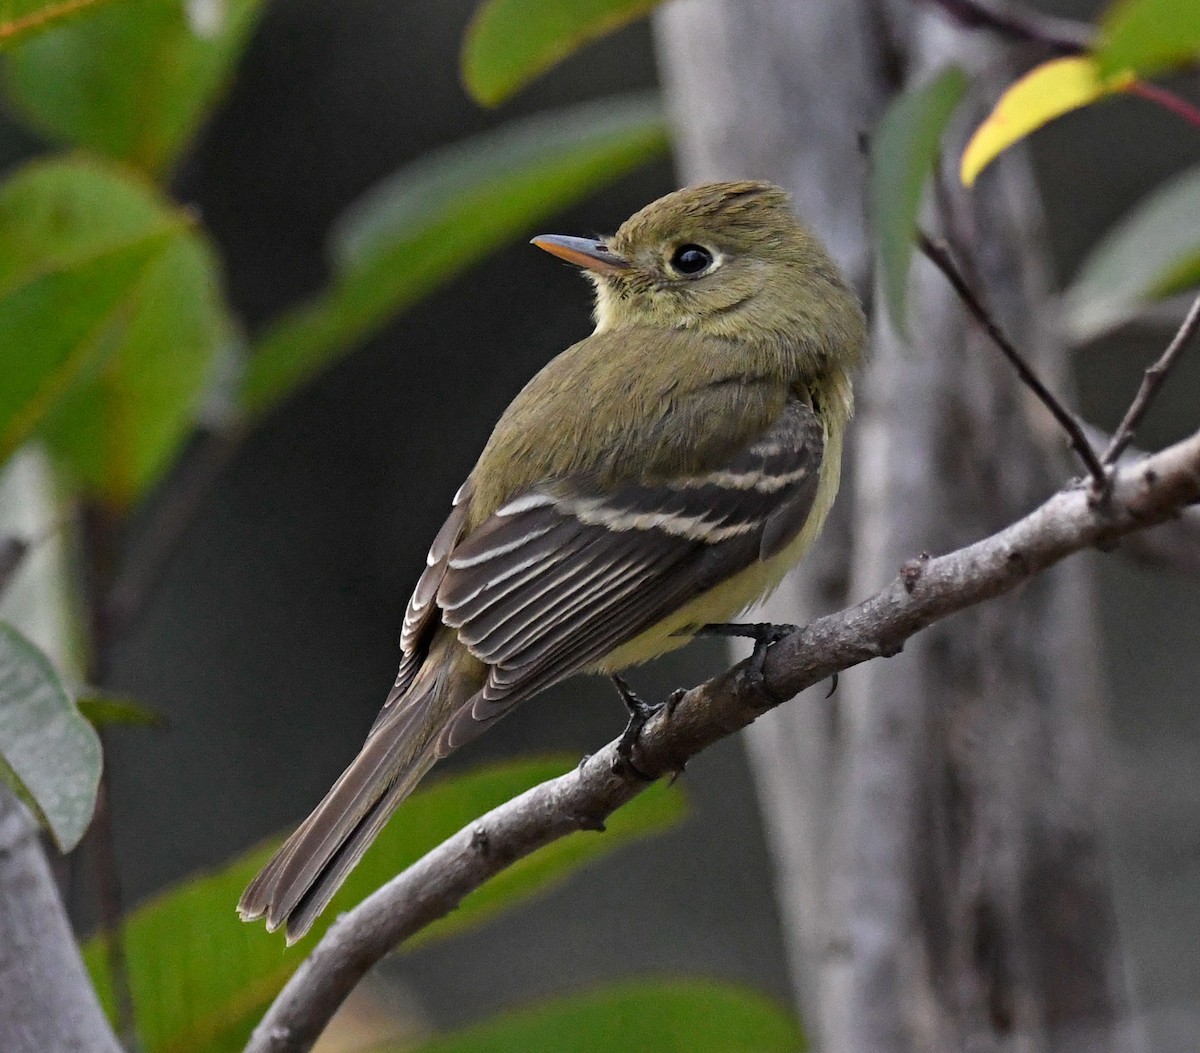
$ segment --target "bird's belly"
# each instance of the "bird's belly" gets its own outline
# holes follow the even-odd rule
[[[803,556],[819,533],[837,492],[840,474],[841,443],[839,435],[827,437],[826,452],[821,465],[821,476],[812,510],[800,531],[782,550],[768,560],[757,562],[696,597],[661,621],[607,654],[591,667],[592,671],[607,674],[638,664],[679,648],[690,642],[695,629],[703,625],[728,621],[773,591],[787,573]]]

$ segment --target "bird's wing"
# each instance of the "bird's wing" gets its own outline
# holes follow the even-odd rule
[[[782,549],[800,531],[813,506],[824,447],[822,422],[806,402],[792,399],[768,431],[717,470],[662,482],[625,485],[598,494],[581,481],[559,480],[536,487],[511,500],[437,560],[436,602],[443,621],[490,671],[484,687],[443,733],[438,752],[449,752],[517,702],[595,662],[723,580]],[[414,597],[418,613],[425,613],[432,583]]]
[[[397,676],[381,717],[388,713],[392,702],[407,691],[426,657],[430,635],[439,623],[436,596],[446,572],[450,554],[465,532],[469,515],[470,497],[468,486],[463,486],[455,495],[451,512],[432,543],[426,558],[426,567],[419,579],[405,610],[401,634],[402,659]]]

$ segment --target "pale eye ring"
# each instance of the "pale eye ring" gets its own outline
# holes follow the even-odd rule
[[[689,277],[699,276],[712,267],[714,260],[713,253],[704,247],[696,244],[689,243],[677,247],[670,258],[670,265],[677,273]]]

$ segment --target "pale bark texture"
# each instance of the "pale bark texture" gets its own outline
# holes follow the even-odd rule
[[[750,750],[777,870],[778,895],[797,995],[813,1045],[827,1053],[908,1053],[912,1051],[1125,1051],[1139,1047],[1126,1026],[1129,1014],[1097,802],[1096,776],[1104,761],[1089,564],[1077,560],[1040,577],[1018,594],[956,616],[912,641],[905,656],[854,671],[829,702],[783,707],[752,726]],[[657,15],[659,50],[683,178],[762,177],[781,183],[864,294],[871,288],[861,133],[869,132],[893,93],[954,61],[968,68],[989,93],[964,108],[975,113],[1007,75],[1000,53],[982,34],[955,32],[925,5],[903,2],[796,3],[792,0],[678,0]],[[857,385],[859,407],[842,495],[823,541],[768,609],[772,618],[796,622],[873,591],[920,552],[942,552],[984,535],[1028,510],[1071,471],[1060,436],[931,267],[916,266],[912,294],[913,340],[906,345],[875,315],[871,361]],[[1063,349],[1054,343],[1038,200],[1026,158],[1014,150],[969,195],[947,191],[926,221],[968,253],[969,274],[1003,324],[1056,390],[1063,391]]]
[[[0,1052],[5,1053],[119,1053],[120,1048],[96,998],[31,815],[0,782]],[[0,598],[0,617],[13,623],[50,654],[60,668],[70,668],[70,609],[67,603],[63,545],[45,540],[31,548]],[[28,450],[14,458],[0,475],[0,537],[40,538],[59,517],[53,501],[54,489],[49,464],[38,454]]]
[[[70,1050],[74,1053],[119,1053],[120,1049],[95,997],[31,817],[6,788],[0,785],[0,1048],[7,1053],[45,1053]]]

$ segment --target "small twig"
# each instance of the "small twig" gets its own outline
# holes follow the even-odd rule
[[[1192,304],[1180,327],[1161,357],[1145,371],[1139,390],[1102,455],[1102,463],[1107,466],[1113,466],[1132,440],[1136,431],[1166,378],[1185,347],[1200,328],[1200,294]]]
[[[1181,510],[1178,517],[1149,530],[1134,533],[1122,540],[1118,550],[1119,554],[1141,564],[1176,573],[1200,576],[1200,506],[1191,506]],[[1144,460],[1148,455],[1146,451],[1129,444],[1118,456],[1112,467],[1129,468]],[[1084,428],[1090,443],[1097,449],[1107,449],[1111,441],[1111,435],[1085,422]]]
[[[135,1008],[124,940],[122,894],[118,870],[112,818],[110,785],[107,768],[102,771],[93,821],[87,836],[97,887],[100,922],[100,933],[115,999],[118,1035],[126,1050],[138,1049]],[[104,740],[104,731],[100,728],[99,733]]]
[[[4,594],[31,547],[29,541],[24,538],[16,536],[0,537],[0,598]]]
[[[119,570],[103,600],[107,636],[112,639],[121,637],[142,614],[179,544],[196,518],[206,498],[239,447],[243,434],[236,430],[222,432],[204,431],[200,433],[182,469],[150,516],[149,522],[137,541],[133,555]]]
[[[12,535],[0,539],[0,598],[2,598],[27,556],[36,549],[56,536],[74,518],[69,516],[56,519],[45,525],[29,538]]]
[[[1091,475],[1096,492],[1105,492],[1108,488],[1108,478],[1105,469],[1085,435],[1080,421],[1043,383],[1023,356],[1011,342],[962,276],[944,243],[932,241],[924,231],[917,230],[917,242],[922,252],[945,276],[969,311],[1017,371],[1019,377],[1047,408],[1067,434],[1071,445]]]
[[[933,178],[934,200],[948,250],[960,263],[962,275],[965,281],[974,285],[982,285],[974,254],[971,249],[974,240],[966,226],[967,219],[964,215],[964,197],[955,191],[954,184],[958,181],[948,173],[943,154],[939,153],[934,167]]]
[[[762,716],[765,696],[788,699],[837,672],[879,656],[898,653],[907,638],[949,615],[1008,592],[1073,553],[1166,521],[1200,497],[1200,437],[1199,433],[1114,474],[1110,505],[1100,510],[1078,486],[1065,488],[1018,522],[966,548],[923,561],[920,576],[898,577],[880,593],[854,606],[800,627],[768,650],[760,678],[750,674],[750,659],[684,694],[670,714],[664,711],[647,722],[634,749],[639,769],[654,778],[672,774],[692,756]],[[338,918],[281,991],[245,1046],[246,1053],[302,1053],[309,1050],[335,1011],[365,973],[399,943],[454,909],[464,896],[534,850],[581,829],[595,829],[601,821],[650,785],[628,771],[614,771],[615,740],[573,771],[531,789],[466,826],[352,910]],[[486,831],[487,853],[479,851],[480,829]]]
[[[1158,85],[1135,79],[1123,90],[1128,94],[1136,96],[1153,103],[1173,113],[1196,128],[1200,128],[1200,110],[1189,101]]]
[[[135,1008],[124,943],[122,892],[117,862],[111,803],[111,770],[106,764],[101,773],[94,816],[87,834],[100,919],[100,929],[115,999],[117,1034],[128,1049],[136,1048]],[[90,652],[86,672],[87,682],[101,686],[106,682],[111,664],[113,636],[104,603],[113,579],[124,521],[121,513],[111,506],[99,501],[84,503],[82,511],[83,537],[87,561],[86,591],[90,626]],[[101,743],[104,748],[104,731],[100,730]]]
[[[1095,38],[1095,30],[1087,24],[1069,20],[1049,17],[1008,4],[1002,13],[975,0],[929,0],[962,26],[969,28],[988,28],[1012,39],[1040,44],[1058,54],[1069,55],[1082,53],[1090,48]]]

